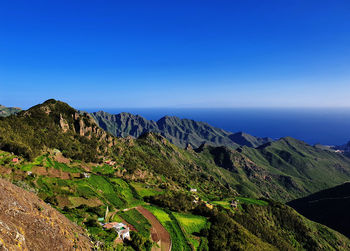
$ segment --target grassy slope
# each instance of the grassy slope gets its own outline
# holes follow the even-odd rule
[[[106,231],[96,224],[97,217],[103,217],[107,204],[111,212],[116,208],[125,208],[135,205],[136,201],[143,203],[131,186],[130,181],[91,172],[90,178],[79,177],[75,176],[68,179],[62,179],[58,177],[51,177],[51,172],[45,175],[27,175],[26,171],[22,171],[23,166],[31,166],[32,172],[39,166],[44,166],[46,170],[62,171],[72,167],[75,172],[87,172],[81,167],[87,164],[78,165],[80,162],[72,162],[68,164],[57,163],[49,156],[38,157],[34,162],[14,164],[8,162],[14,155],[4,152],[0,152],[1,174],[4,170],[12,169],[11,173],[1,175],[27,188],[34,187],[38,192],[39,196],[61,211],[73,221],[88,229],[93,239],[111,243],[115,236],[113,232]],[[263,205],[262,201],[249,198],[238,198],[244,210],[231,216],[232,224],[228,229],[234,229],[235,233],[234,243],[238,247],[249,249],[253,245],[257,245],[263,250],[271,250],[273,245],[279,248],[304,247],[306,242],[300,236],[305,235],[312,240],[311,245],[315,246],[320,245],[331,249],[340,245],[345,248],[348,240],[337,233],[326,228],[308,221],[299,216],[295,212],[280,204]],[[189,214],[170,212],[161,208],[152,206],[146,206],[160,221],[170,233],[175,250],[189,250],[191,246],[205,249],[206,246],[215,247],[211,238],[207,244],[206,238],[201,237],[201,242],[192,234],[201,230],[205,224],[206,220],[203,216]],[[148,224],[143,222],[131,209],[120,216],[132,224],[144,235],[149,235]],[[224,230],[226,219],[222,222],[213,220],[213,229]],[[219,234],[229,238],[228,232]],[[287,224],[285,219],[292,219],[291,223]],[[299,229],[306,230],[298,234]],[[98,170],[91,167],[92,172]],[[96,199],[101,205],[91,199]],[[115,215],[114,220],[119,220]],[[254,228],[249,228],[251,223]],[[144,185],[141,189],[146,189]],[[150,188],[151,192],[155,188]],[[285,236],[289,236],[286,241]],[[88,205],[89,200],[92,204]]]
[[[187,214],[181,213],[173,213],[173,215],[179,224],[188,240],[189,240],[192,246],[196,249],[198,249],[202,241],[203,242],[207,242],[207,240],[196,236],[192,235],[194,233],[198,233],[204,228],[209,228],[209,224],[207,218],[201,216],[185,213]]]

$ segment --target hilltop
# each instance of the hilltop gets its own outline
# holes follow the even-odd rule
[[[27,110],[19,113],[15,116],[0,118],[0,149],[22,155],[28,158],[33,158],[49,148],[56,148],[62,151],[68,157],[89,161],[97,161],[98,155],[108,153],[108,147],[114,145],[114,138],[95,124],[94,120],[86,113],[80,113],[65,103],[51,99],[39,105],[34,106]]]
[[[154,132],[161,135],[177,146],[184,148],[189,145],[194,148],[199,147],[202,143],[207,143],[213,146],[226,146],[234,149],[242,145],[245,145],[251,147],[255,147],[273,141],[269,138],[260,138],[242,132],[236,133],[232,133],[219,128],[214,127],[204,122],[200,122],[188,119],[183,119],[173,116],[165,116],[157,121],[149,120],[146,119],[141,116],[128,113],[122,113],[114,115],[102,111],[91,113],[91,115],[99,126],[115,136],[120,137],[132,136],[132,137],[137,138],[141,135],[147,132]]]

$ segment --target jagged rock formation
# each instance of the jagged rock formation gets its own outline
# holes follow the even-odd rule
[[[0,250],[90,250],[92,246],[91,242],[85,231],[68,220],[67,218],[40,199],[34,194],[16,186],[5,180],[0,179]]]
[[[138,115],[134,115],[129,113],[122,113],[114,115],[101,111],[90,114],[100,126],[107,131],[118,137],[122,137],[131,136],[136,138],[145,133],[146,132],[154,132],[160,134],[166,138],[172,143],[180,147],[184,148],[190,145],[196,148],[200,146],[203,143],[207,143],[216,146],[226,146],[234,149],[240,146],[244,145],[252,147],[256,147],[271,141],[273,140],[269,138],[259,138],[242,132],[236,133],[232,133],[219,128],[216,128],[204,122],[199,122],[188,119],[182,119],[172,116],[166,116],[157,121],[148,120]]]

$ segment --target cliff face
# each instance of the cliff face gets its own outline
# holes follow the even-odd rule
[[[40,199],[34,194],[16,186],[6,180],[0,179],[0,250],[88,250],[92,248],[90,240],[84,231],[79,227],[70,222],[67,218]]]

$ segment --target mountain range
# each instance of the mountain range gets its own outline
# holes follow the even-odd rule
[[[159,221],[171,238],[172,250],[244,250],[256,248],[260,250],[350,250],[350,240],[332,229],[308,220],[284,203],[344,183],[350,179],[350,159],[344,155],[315,147],[293,138],[287,137],[270,142],[252,144],[253,139],[246,136],[252,145],[242,144],[216,145],[206,141],[213,138],[205,136],[204,129],[208,127],[209,135],[221,135],[223,141],[234,135],[203,123],[166,116],[159,124],[141,118],[125,119],[119,133],[126,132],[122,137],[115,137],[110,130],[96,123],[90,114],[78,111],[65,103],[52,99],[12,116],[0,118],[0,176],[5,179],[32,192],[86,231],[93,244],[101,249],[115,248],[133,250],[158,250],[156,244],[162,245],[150,225],[149,214]],[[103,222],[124,221],[132,226],[132,237],[130,241],[116,243],[117,233],[102,228],[100,218]],[[178,147],[160,133],[143,131],[152,125],[183,143]],[[198,138],[198,146],[186,141],[180,130]],[[5,205],[3,211],[11,210],[11,205]],[[146,218],[141,212],[149,211]],[[30,237],[42,241],[39,236]],[[43,213],[37,209],[38,216]],[[139,135],[136,139],[131,134]],[[16,196],[21,196],[19,191]]]
[[[272,141],[274,141],[270,138],[262,138],[253,136],[242,132],[232,133],[219,128],[214,127],[204,122],[199,122],[188,119],[183,119],[173,116],[165,116],[157,121],[149,120],[146,119],[141,116],[128,113],[122,113],[113,115],[103,111],[99,111],[90,114],[95,120],[99,126],[117,137],[123,137],[130,136],[137,138],[146,132],[152,132],[157,133],[168,139],[172,143],[183,148],[189,145],[194,148],[199,147],[202,143],[207,143],[214,146],[226,146],[234,149],[240,146],[245,145],[251,147],[256,147]]]
[[[21,109],[16,107],[6,107],[2,105],[0,105],[0,117],[5,117],[9,116],[13,114],[15,114],[21,111]]]

